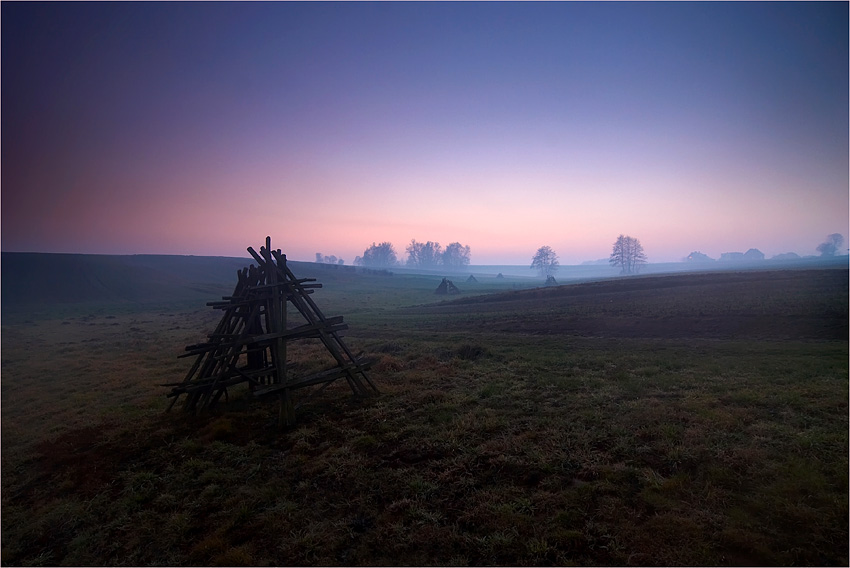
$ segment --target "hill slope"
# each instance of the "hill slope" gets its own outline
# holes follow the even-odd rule
[[[409,313],[419,315],[443,330],[505,332],[613,337],[683,338],[698,337],[725,339],[848,339],[848,270],[844,269],[807,270],[749,271],[700,273],[624,278],[466,298],[411,309]]]
[[[2,302],[5,306],[81,302],[140,302],[194,299],[212,299],[221,294],[230,292],[236,282],[236,271],[252,263],[252,258],[187,256],[171,255],[100,255],[2,252]],[[292,262],[294,271],[302,263]]]

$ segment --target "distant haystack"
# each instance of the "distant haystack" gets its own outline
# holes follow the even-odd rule
[[[445,278],[443,278],[440,284],[436,290],[435,289],[435,294],[441,295],[452,294],[457,294],[461,291],[454,285],[452,281]]]
[[[501,272],[495,277],[498,279],[503,279],[504,277],[502,273]]]
[[[474,275],[470,274],[470,275],[466,281],[468,283],[476,283],[478,282]]]
[[[547,278],[545,285],[548,286],[557,286],[558,284],[554,277],[555,276],[549,275]]]

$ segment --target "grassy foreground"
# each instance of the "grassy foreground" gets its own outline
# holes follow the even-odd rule
[[[362,276],[335,279],[314,297],[328,315],[343,314],[351,325],[347,343],[378,358],[372,376],[382,395],[354,401],[344,384],[333,385],[303,407],[293,429],[276,431],[276,407],[237,390],[217,412],[196,418],[164,413],[167,390],[156,385],[181,379],[190,363],[175,356],[213,328],[219,314],[200,305],[180,310],[58,307],[51,318],[4,320],[2,335],[2,564],[22,565],[848,565],[848,413],[847,270],[712,275],[633,279],[472,298],[474,287],[457,303],[430,305],[439,278]],[[312,342],[292,351],[293,364],[309,365],[321,352]],[[511,290],[512,283],[481,283],[479,292]]]

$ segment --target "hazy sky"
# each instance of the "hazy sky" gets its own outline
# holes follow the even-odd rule
[[[769,256],[789,251],[811,255],[829,232],[848,233],[848,3],[819,3],[37,3],[2,2],[2,250],[7,251],[146,253],[245,256],[245,247],[262,245],[267,234],[293,260],[313,260],[315,252],[342,257],[349,265],[371,242],[391,241],[400,255],[411,239],[470,245],[473,264],[527,264],[538,247],[550,244],[566,264],[607,257],[619,233],[639,238],[651,262],[678,260],[697,249],[711,256],[756,247]]]

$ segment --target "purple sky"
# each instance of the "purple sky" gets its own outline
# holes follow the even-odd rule
[[[411,239],[469,244],[474,264],[527,264],[539,246],[550,245],[567,265],[607,257],[621,232],[640,239],[651,262],[676,261],[697,249],[715,258],[724,252],[758,248],[768,256],[791,251],[808,256],[829,233],[848,235],[848,3],[831,3],[56,3],[2,2],[2,251],[145,253],[245,256],[245,247],[262,245],[266,234],[294,260],[312,260],[317,252],[351,261],[373,242],[391,241],[400,254]]]

